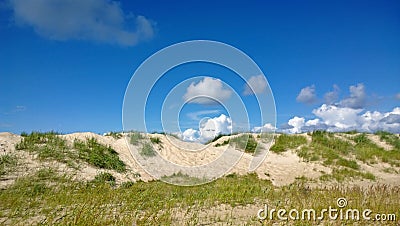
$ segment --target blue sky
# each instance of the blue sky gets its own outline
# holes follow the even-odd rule
[[[200,1],[189,1],[181,3],[171,3],[167,1],[74,1],[32,1],[9,0],[0,4],[0,131],[19,132],[37,130],[43,131],[54,130],[62,132],[91,131],[101,133],[112,130],[122,130],[121,116],[124,94],[133,73],[145,59],[161,49],[179,42],[199,39],[223,42],[240,49],[254,60],[266,76],[275,99],[277,114],[277,127],[288,132],[300,132],[314,127],[335,130],[359,129],[369,131],[384,129],[395,132],[400,131],[399,107],[400,103],[400,1]],[[223,81],[231,82],[230,86],[239,88],[243,85],[228,78],[229,72],[210,66],[207,72],[200,68],[176,69],[181,79],[196,75],[218,76]],[[193,105],[184,109],[181,121],[189,123],[182,130],[194,127],[193,114],[209,109],[207,116],[213,118],[226,113],[221,107]],[[157,85],[168,91],[172,80],[165,79]],[[332,98],[323,98],[329,91]],[[151,130],[158,130],[156,124]],[[192,82],[199,84],[201,79]],[[250,127],[257,126],[255,121]]]

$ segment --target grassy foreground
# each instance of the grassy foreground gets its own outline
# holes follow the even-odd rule
[[[205,185],[190,187],[185,187],[169,185],[159,181],[130,183],[125,183],[117,187],[111,183],[106,175],[89,182],[78,182],[70,180],[67,176],[60,176],[50,169],[43,168],[34,175],[18,179],[12,186],[0,192],[0,219],[7,224],[42,224],[107,225],[131,225],[135,223],[139,225],[194,225],[204,222],[223,222],[235,225],[239,223],[251,225],[260,224],[256,211],[250,211],[244,216],[234,216],[231,211],[226,211],[216,217],[211,210],[208,214],[206,210],[224,203],[232,209],[238,208],[248,205],[255,205],[257,209],[262,208],[266,203],[271,208],[294,208],[301,209],[314,207],[317,211],[330,206],[337,207],[336,200],[341,197],[345,197],[348,201],[348,206],[352,208],[364,209],[369,208],[375,213],[394,213],[400,217],[400,189],[383,186],[364,188],[345,188],[335,187],[319,189],[306,187],[300,182],[287,186],[278,188],[273,186],[269,181],[258,179],[256,175],[252,174],[245,176],[230,175]],[[315,224],[319,222],[312,221],[292,221],[291,224],[303,225]],[[276,220],[262,222],[268,225]],[[338,221],[334,224],[346,223]]]

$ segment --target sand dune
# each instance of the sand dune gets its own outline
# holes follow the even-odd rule
[[[118,154],[120,158],[127,166],[127,172],[121,173],[97,168],[85,163],[80,163],[79,169],[74,169],[63,163],[52,161],[40,161],[31,153],[15,150],[15,146],[23,137],[9,133],[0,133],[0,155],[11,154],[18,156],[20,162],[18,170],[1,178],[1,188],[10,184],[18,177],[32,172],[43,166],[56,168],[61,173],[67,173],[79,180],[91,180],[100,172],[111,172],[116,178],[118,183],[140,180],[147,181],[155,179],[152,175],[158,177],[170,175],[185,167],[189,170],[183,173],[196,177],[214,177],[234,173],[242,175],[250,173],[249,168],[253,155],[245,153],[230,146],[215,147],[214,145],[230,138],[229,136],[223,137],[219,140],[207,145],[182,141],[176,138],[158,134],[150,134],[146,136],[160,139],[160,143],[153,145],[158,154],[156,158],[143,158],[138,155],[139,147],[128,144],[125,138],[127,134],[117,140],[111,136],[104,136],[89,132],[58,135],[72,145],[75,139],[84,140],[94,138],[100,143],[112,147]],[[325,185],[316,179],[322,175],[331,173],[333,169],[318,162],[304,162],[295,151],[287,151],[280,154],[269,152],[266,157],[254,172],[262,179],[271,180],[274,185],[279,186],[291,184],[298,178],[307,178],[311,181],[315,180],[315,185]],[[375,181],[348,181],[349,185],[355,183],[366,185],[373,183],[382,183],[394,185],[400,185],[399,169],[395,168],[393,173],[383,171],[390,166],[385,163],[378,163],[374,165],[369,165],[359,162],[363,171],[372,173],[379,178]],[[382,142],[374,135],[367,135],[371,140],[386,150],[392,148],[387,144]],[[267,147],[271,143],[262,143],[261,139],[257,141]],[[170,163],[181,166],[177,168],[170,167]],[[309,143],[311,139],[306,133],[300,136],[306,136]],[[153,169],[151,175],[147,172],[149,167]],[[235,165],[227,170],[226,165]],[[336,135],[343,139],[347,139],[342,135]]]

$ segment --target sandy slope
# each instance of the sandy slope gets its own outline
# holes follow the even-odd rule
[[[109,170],[104,170],[96,168],[84,163],[80,163],[79,169],[73,169],[62,163],[51,161],[43,162],[36,159],[34,155],[23,151],[16,151],[14,147],[22,138],[18,135],[7,133],[0,133],[0,155],[8,153],[18,156],[20,162],[17,170],[2,177],[0,183],[0,188],[11,184],[16,178],[33,172],[43,166],[56,168],[60,173],[67,173],[73,175],[74,178],[80,180],[92,180],[99,172],[106,171],[112,173],[116,178],[118,183],[126,181],[134,181],[139,179],[146,181],[154,179],[138,164],[133,157],[124,138],[116,139],[110,136],[103,136],[88,132],[59,135],[72,145],[74,139],[84,140],[88,138],[94,138],[104,145],[108,145],[118,152],[121,160],[127,165],[128,170],[125,174]],[[150,137],[160,137],[161,143],[155,147],[161,158],[155,158],[144,163],[153,165],[157,170],[156,175],[169,175],[175,172],[174,169],[170,169],[163,161],[167,160],[176,164],[189,167],[203,165],[211,172],[226,172],[226,169],[221,165],[230,163],[233,161],[239,160],[233,168],[229,170],[229,173],[245,174],[249,172],[249,165],[253,157],[252,155],[240,151],[233,148],[226,148],[229,146],[214,147],[214,142],[207,147],[201,144],[188,143],[172,138],[167,139],[164,135],[154,134],[149,134]],[[280,186],[292,183],[298,178],[302,177],[313,178],[317,178],[324,173],[330,173],[332,169],[317,163],[311,163],[302,161],[295,152],[288,151],[281,154],[277,154],[270,152],[258,168],[254,171],[260,178],[271,180],[274,185]],[[372,173],[378,177],[377,182],[366,181],[350,182],[348,184],[357,183],[363,185],[368,185],[372,183],[382,183],[394,185],[400,185],[400,174],[396,171],[392,173],[382,171],[389,166],[381,163],[372,166],[360,163],[363,171]],[[388,145],[379,141],[374,135],[369,135],[370,139],[386,149],[391,149]],[[216,142],[220,143],[229,137],[224,137]],[[196,174],[197,170],[192,170],[195,176],[205,176]],[[132,147],[133,152],[138,151],[138,147]],[[305,133],[301,136],[306,136],[309,141],[311,140]],[[197,151],[189,151],[193,149],[200,149]]]

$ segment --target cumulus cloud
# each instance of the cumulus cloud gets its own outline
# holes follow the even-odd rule
[[[243,93],[244,95],[248,95],[259,94],[265,91],[267,86],[267,82],[263,74],[258,76],[252,76],[247,82],[247,84],[245,84]]]
[[[290,133],[301,133],[302,131],[302,127],[304,126],[305,122],[305,118],[301,117],[298,117],[296,116],[290,119],[289,119],[288,123],[284,125],[284,126],[280,128],[281,132]]]
[[[9,0],[9,4],[13,13],[13,18],[16,24],[22,26],[26,25],[32,27],[36,33],[46,38],[56,40],[67,40],[71,39],[80,40],[88,40],[92,41],[117,44],[127,46],[131,46],[136,44],[140,41],[152,38],[154,34],[154,23],[143,16],[135,16],[131,13],[125,14],[122,9],[119,2],[106,0],[70,0],[66,1],[62,0]]]
[[[257,133],[262,132],[273,132],[277,130],[277,128],[270,123],[266,123],[264,126],[256,127],[253,128],[252,131],[253,132]]]
[[[199,130],[197,130],[190,128],[186,130],[181,134],[179,135],[182,140],[187,141],[194,141],[203,143],[211,139],[220,134],[228,134],[232,132],[232,122],[231,118],[223,114],[220,115],[220,116],[208,119],[203,121],[200,125],[200,126]]]
[[[343,107],[347,107],[355,109],[360,109],[365,107],[366,105],[366,97],[365,88],[363,84],[361,83],[354,86],[350,86],[349,91],[350,89],[350,96],[347,98],[343,99],[340,103],[341,106]]]
[[[355,109],[347,107],[343,107],[324,104],[318,108],[313,110],[313,113],[317,118],[312,119],[305,122],[305,118],[296,116],[289,120],[287,124],[279,129],[279,131],[289,133],[298,133],[319,130],[326,130],[332,132],[355,130],[363,132],[375,132],[381,130],[396,133],[400,133],[400,107],[395,108],[390,112],[368,111],[364,112],[364,109]]]
[[[352,129],[357,127],[357,120],[359,116],[357,115],[363,110],[361,109],[356,109],[345,107],[340,107],[332,105],[328,105],[324,104],[322,106],[317,109],[313,109],[312,113],[323,120],[323,121],[327,126],[336,128],[339,130],[347,130]]]
[[[187,129],[182,133],[183,134],[178,135],[181,139],[185,141],[189,141],[194,142],[192,141],[197,141],[199,137],[199,133],[198,131],[191,128]]]
[[[302,89],[301,90],[296,99],[297,101],[302,103],[309,104],[315,103],[316,99],[317,100],[315,92],[315,86],[313,85],[311,86],[309,86]]]
[[[381,130],[396,133],[400,133],[400,107],[396,107],[391,111],[387,112],[371,111],[365,111],[365,107],[367,104],[367,96],[364,85],[361,83],[349,87],[350,95],[342,100],[338,100],[340,88],[334,84],[333,90],[324,95],[325,103],[311,112],[315,115],[315,118],[306,121],[305,118],[296,116],[292,118],[286,123],[281,126],[277,131],[289,133],[298,133],[319,130],[325,130],[333,132],[355,130],[363,132],[375,132]],[[297,101],[306,103],[310,103],[317,98],[315,98],[315,86],[310,86],[302,89],[297,98]]]
[[[215,100],[222,102],[226,100],[231,96],[232,92],[229,90],[224,88],[221,80],[209,77],[205,77],[205,78],[197,83],[191,83],[187,89],[183,97],[184,101],[190,101],[190,103],[207,104],[214,104],[218,103]]]
[[[324,95],[324,99],[326,104],[333,104],[338,100],[340,89],[337,85],[333,85],[333,91],[328,92]]]

